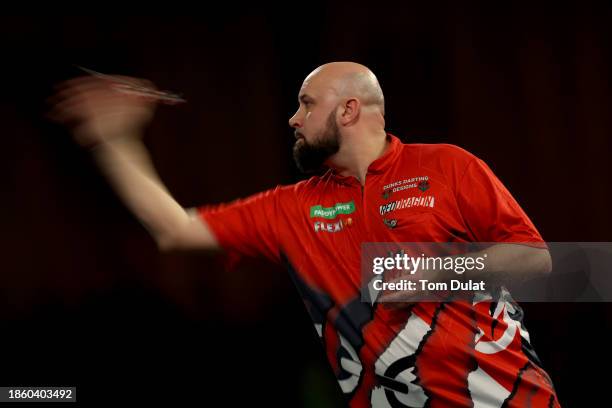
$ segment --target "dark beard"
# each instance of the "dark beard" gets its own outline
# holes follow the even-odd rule
[[[314,142],[309,143],[303,138],[301,143],[295,142],[293,149],[293,157],[296,164],[300,171],[306,174],[315,173],[322,169],[325,161],[332,155],[338,152],[339,148],[339,132],[338,127],[335,121],[335,113],[333,110],[329,115],[327,120],[325,129],[321,134]]]

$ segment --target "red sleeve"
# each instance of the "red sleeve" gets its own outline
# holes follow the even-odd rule
[[[249,197],[224,204],[202,206],[198,208],[198,214],[208,224],[220,245],[233,258],[240,256],[263,256],[276,262],[280,261],[280,249],[277,224],[278,220],[278,206],[281,187],[277,187],[254,195]]]
[[[459,208],[466,224],[473,235],[478,242],[543,242],[542,238],[534,225],[510,193],[483,160],[474,157],[467,166],[456,190],[456,195]],[[541,244],[537,247],[546,247],[546,244]]]

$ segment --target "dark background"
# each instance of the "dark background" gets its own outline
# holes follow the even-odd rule
[[[197,253],[159,254],[144,229],[125,208],[97,172],[87,153],[74,145],[66,131],[44,120],[45,102],[56,82],[78,75],[74,63],[101,71],[149,78],[161,88],[182,92],[189,102],[182,106],[160,108],[146,138],[159,174],[183,206],[226,201],[301,178],[291,161],[292,132],[286,123],[297,107],[297,93],[304,77],[321,63],[340,60],[360,61],[376,72],[387,98],[387,129],[407,142],[458,144],[484,159],[514,195],[548,241],[610,241],[612,94],[612,9],[583,2],[566,6],[503,2],[493,6],[415,3],[391,6],[340,2],[301,3],[295,6],[227,4],[198,15],[153,17],[120,16],[35,18],[1,16],[2,127],[0,173],[2,177],[0,318],[2,355],[0,385],[77,385],[79,401],[176,401],[199,400],[204,406],[215,394],[230,406],[273,402],[286,406],[334,406],[342,402],[310,321],[288,277],[281,268],[254,260],[226,273],[221,259]],[[589,401],[608,401],[606,374],[610,361],[612,309],[609,304],[523,304],[532,342],[554,382],[563,406],[595,406]]]

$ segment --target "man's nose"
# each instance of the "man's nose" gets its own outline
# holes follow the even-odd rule
[[[301,128],[302,126],[302,121],[298,114],[298,112],[296,112],[289,120],[289,126],[295,128]]]

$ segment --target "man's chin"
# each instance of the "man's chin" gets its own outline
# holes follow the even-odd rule
[[[326,168],[326,163],[329,162],[330,158],[336,154],[338,149],[333,146],[329,147],[323,146],[315,146],[308,144],[306,140],[302,138],[298,138],[294,144],[293,149],[293,155],[295,163],[300,171],[305,174],[310,174],[319,173]]]

